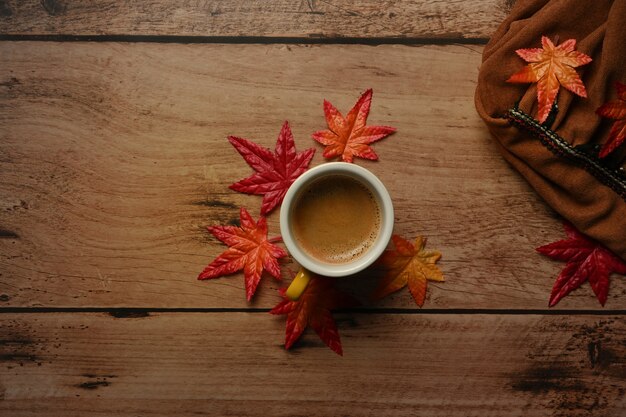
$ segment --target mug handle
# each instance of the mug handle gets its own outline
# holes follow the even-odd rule
[[[292,301],[297,301],[300,297],[307,287],[312,276],[312,273],[304,268],[300,268],[299,272],[296,275],[287,289],[285,293],[286,297]]]

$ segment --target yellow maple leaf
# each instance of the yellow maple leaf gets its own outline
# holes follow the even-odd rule
[[[386,267],[388,271],[373,294],[372,298],[379,299],[384,297],[407,286],[415,301],[420,307],[424,304],[428,280],[435,281],[444,281],[443,273],[435,264],[441,257],[441,252],[433,250],[424,250],[426,239],[421,236],[416,237],[415,244],[397,235],[393,235],[392,240],[397,250],[386,250],[379,260],[379,264]]]

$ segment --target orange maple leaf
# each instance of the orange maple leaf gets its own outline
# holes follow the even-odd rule
[[[441,257],[441,253],[437,251],[425,251],[426,239],[420,236],[416,237],[415,244],[397,235],[393,235],[392,240],[396,250],[386,250],[379,260],[379,264],[389,269],[371,298],[380,299],[408,285],[409,290],[415,301],[420,307],[424,304],[427,286],[427,280],[444,282],[443,274],[435,264]]]
[[[284,299],[269,312],[277,315],[287,314],[285,348],[289,349],[303,333],[307,326],[311,326],[328,347],[339,355],[343,354],[340,338],[336,325],[331,312],[335,308],[356,306],[359,302],[352,297],[334,288],[334,279],[314,275],[303,293],[297,301],[292,301],[285,297],[285,289],[279,290]]]
[[[609,134],[609,138],[602,148],[599,155],[602,158],[606,157],[626,140],[626,85],[616,82],[616,87],[618,98],[617,100],[610,101],[604,104],[596,110],[597,114],[603,117],[616,120],[613,125]]]
[[[542,123],[546,121],[557,95],[561,85],[578,96],[586,98],[587,94],[583,83],[574,68],[587,64],[593,59],[585,54],[574,50],[576,45],[576,40],[572,39],[567,40],[556,47],[549,38],[542,36],[542,48],[518,49],[516,53],[529,64],[520,71],[512,75],[507,81],[513,83],[537,83],[537,94],[539,106],[538,120]]]
[[[340,156],[344,162],[352,162],[354,156],[377,161],[378,157],[369,144],[379,140],[395,132],[396,128],[385,126],[366,126],[367,119],[370,109],[373,94],[372,89],[368,89],[360,98],[345,118],[330,102],[324,100],[324,113],[329,130],[324,130],[313,133],[313,139],[326,146],[323,155],[326,159]]]
[[[240,227],[234,226],[217,226],[207,227],[210,233],[230,247],[208,265],[198,276],[200,280],[216,278],[239,271],[243,269],[244,273],[247,300],[250,301],[260,281],[263,270],[267,270],[273,277],[280,280],[280,268],[277,259],[287,256],[287,252],[273,243],[280,240],[280,236],[267,240],[268,231],[266,218],[261,216],[258,222],[255,222],[246,209],[242,207],[240,211]]]

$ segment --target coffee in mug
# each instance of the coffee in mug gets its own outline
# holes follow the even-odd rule
[[[373,245],[380,231],[380,209],[373,193],[366,185],[354,178],[346,175],[330,175],[313,181],[296,196],[293,206],[293,234],[300,247],[311,257],[322,262],[333,264],[352,262],[364,255]]]

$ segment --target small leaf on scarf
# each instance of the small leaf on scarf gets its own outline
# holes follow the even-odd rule
[[[549,38],[542,36],[542,48],[518,49],[516,53],[529,64],[517,73],[512,75],[507,81],[513,83],[537,83],[537,94],[539,106],[538,120],[541,124],[546,121],[561,85],[573,93],[581,97],[588,97],[583,83],[574,68],[587,64],[592,61],[591,57],[583,53],[574,50],[576,45],[576,40],[569,39],[556,47]]]
[[[216,278],[243,270],[245,279],[246,295],[248,302],[252,298],[260,281],[263,270],[267,271],[276,279],[280,280],[280,267],[277,259],[287,256],[287,252],[272,243],[281,239],[278,237],[267,240],[268,231],[266,218],[262,216],[256,223],[245,208],[240,208],[240,220],[241,226],[216,226],[208,227],[209,232],[229,247],[203,270],[198,276],[200,280]]]
[[[314,275],[303,293],[297,301],[292,301],[286,298],[284,288],[279,291],[284,299],[269,312],[273,314],[280,315],[287,314],[285,348],[289,349],[301,336],[307,326],[311,326],[328,347],[339,355],[343,355],[339,334],[334,320],[331,311],[337,308],[355,306],[359,304],[356,299],[334,288],[334,279]]]
[[[326,146],[322,155],[326,158],[340,157],[344,162],[352,162],[354,156],[377,161],[378,157],[369,145],[395,132],[396,128],[385,126],[366,126],[367,119],[370,109],[373,94],[372,89],[368,89],[360,98],[345,118],[330,102],[324,100],[324,113],[329,130],[324,130],[313,133],[313,139]]]
[[[297,154],[293,136],[287,120],[283,125],[277,140],[274,154],[270,150],[243,138],[229,136],[228,140],[255,171],[256,173],[230,186],[233,190],[250,194],[257,194],[264,195],[260,214],[264,215],[268,213],[281,203],[289,187],[300,175],[306,171],[315,151],[313,147]]]
[[[603,146],[599,155],[601,159],[607,156],[622,144],[626,139],[626,85],[618,82],[616,84],[617,96],[618,96],[617,100],[610,101],[604,104],[596,110],[597,114],[603,117],[616,120],[615,121],[610,131],[608,140]]]
[[[609,285],[609,277],[611,273],[616,272],[620,274],[626,274],[626,263],[599,243],[578,232],[571,224],[565,222],[564,226],[568,239],[558,241],[540,247],[535,250],[553,259],[567,262],[557,279],[550,295],[549,306],[552,307],[573,290],[581,286],[585,281],[589,281],[592,289],[602,306],[607,300]]]
[[[420,236],[416,237],[415,244],[399,236],[395,235],[391,237],[396,249],[385,251],[378,262],[381,266],[386,267],[388,271],[381,281],[378,287],[372,296],[373,299],[380,299],[407,286],[410,292],[418,306],[423,306],[425,300],[427,285],[427,280],[436,281],[444,281],[443,274],[435,264],[441,257],[441,253],[437,251],[425,251],[426,239]]]

